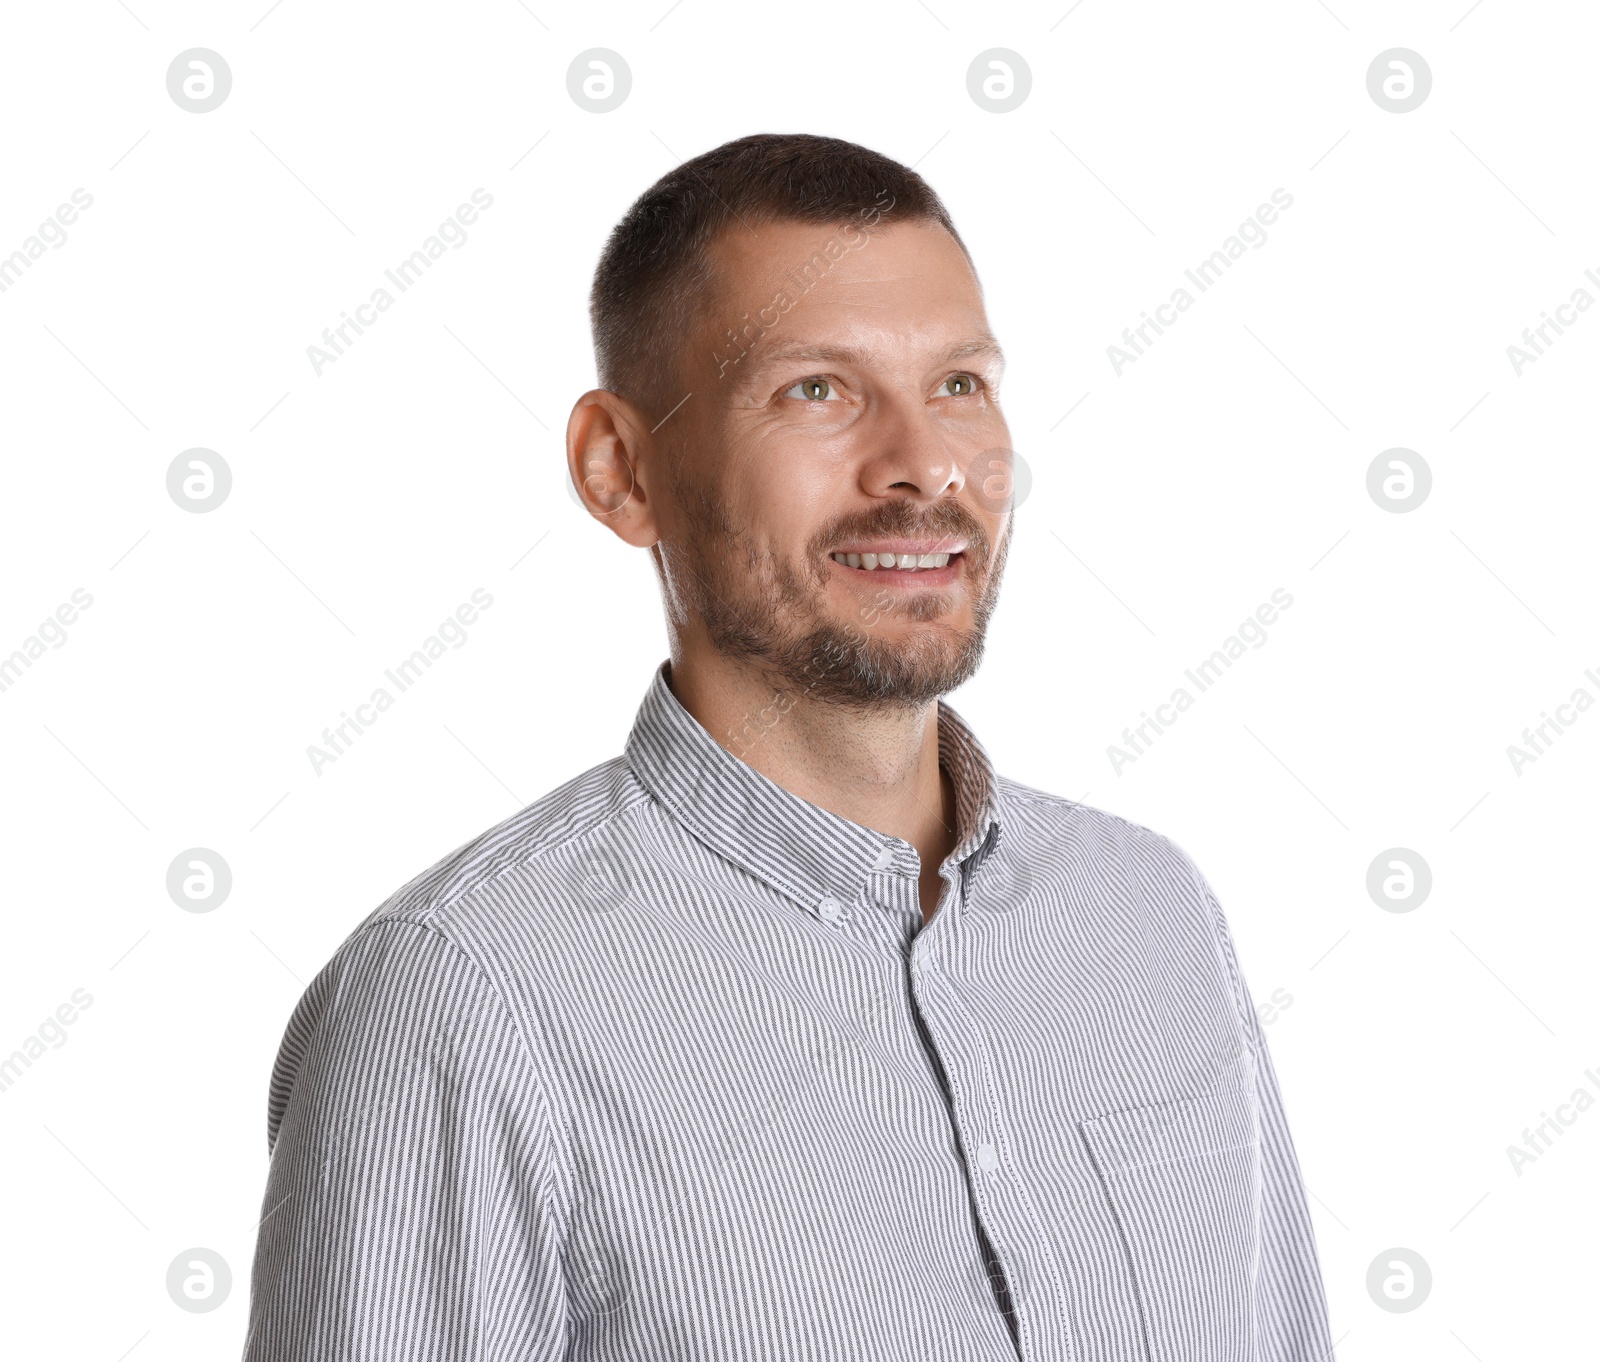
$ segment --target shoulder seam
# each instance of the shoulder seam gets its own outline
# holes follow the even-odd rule
[[[1229,989],[1240,1022],[1254,1047],[1264,1043],[1259,1018],[1247,1003],[1248,995],[1227,920],[1218,898],[1192,856],[1171,838],[1162,836],[1162,840],[1174,854],[1188,875],[1207,910],[1207,917],[1214,943],[1226,972]]]
[[[429,921],[398,916],[375,919],[365,930],[391,923],[414,928],[446,944],[470,966],[482,989],[494,1002],[514,1035],[543,1101],[544,1118],[552,1148],[565,1165],[565,1152],[570,1142],[570,1124],[561,1111],[562,1124],[568,1129],[567,1140],[557,1140],[554,1124],[558,1113],[551,1086],[540,1071],[536,1058],[511,1008],[483,965],[460,943]],[[541,1195],[565,1233],[568,1224],[551,1178],[545,1181]],[[565,1167],[569,1179],[573,1177],[573,1169]]]

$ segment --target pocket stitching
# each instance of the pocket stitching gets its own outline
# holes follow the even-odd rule
[[[1141,1362],[1166,1356],[1166,1344],[1158,1344],[1156,1319],[1151,1315],[1152,1303],[1140,1237],[1127,1219],[1124,1200],[1129,1184],[1136,1184],[1145,1170],[1197,1161],[1207,1156],[1261,1149],[1258,1096],[1252,1087],[1227,1085],[1194,1096],[1122,1109],[1076,1122],[1116,1233],[1121,1259],[1138,1317],[1143,1352]],[[1123,1137],[1138,1135],[1151,1115],[1167,1110],[1174,1113],[1162,1130],[1183,1126],[1185,1136],[1204,1139],[1205,1117],[1218,1116],[1230,1127],[1217,1136],[1226,1143],[1162,1158],[1132,1162],[1118,1161],[1117,1151],[1124,1147]],[[1233,1139],[1241,1122],[1253,1137],[1242,1141]]]
[[[1116,1177],[1126,1172],[1176,1163],[1184,1162],[1217,1154],[1221,1154],[1260,1147],[1258,1139],[1190,1152],[1168,1158],[1118,1164],[1108,1170],[1108,1177]]]
[[[1260,1147],[1259,1122],[1256,1093],[1249,1087],[1227,1085],[1190,1097],[1119,1109],[1079,1120],[1077,1124],[1098,1171],[1110,1178],[1138,1168],[1154,1167],[1213,1154]],[[1231,1096],[1237,1098],[1243,1110],[1242,1121],[1254,1134],[1253,1138],[1240,1142],[1194,1150],[1166,1158],[1128,1163],[1115,1157],[1120,1133],[1131,1131],[1136,1135],[1150,1128],[1143,1123],[1150,1114],[1171,1110],[1178,1114],[1158,1128],[1162,1131],[1181,1126],[1209,1108],[1225,1114],[1231,1125],[1238,1111],[1223,1099]]]

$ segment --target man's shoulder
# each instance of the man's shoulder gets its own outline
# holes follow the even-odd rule
[[[586,840],[612,835],[631,810],[649,801],[648,792],[638,783],[624,757],[619,755],[586,770],[444,855],[397,889],[357,927],[357,933],[380,922],[409,922],[451,935],[465,907],[491,897],[496,884]]]
[[[1013,820],[1022,824],[1023,836],[1012,841],[1015,850],[1027,853],[1071,852],[1079,862],[1106,873],[1154,875],[1177,887],[1205,892],[1204,880],[1193,858],[1175,838],[1113,811],[1028,786],[1004,776],[997,777],[1003,801]]]
[[[446,854],[401,886],[352,928],[302,994],[285,1029],[273,1071],[268,1136],[271,1150],[307,1056],[320,1047],[324,1063],[357,1063],[367,1047],[385,1043],[419,1063],[433,1062],[439,1037],[478,1032],[473,1017],[488,1012],[504,1018],[506,943],[539,905],[524,892],[494,893],[518,868],[533,865],[586,837],[602,836],[646,796],[620,756],[590,768]]]
[[[1023,784],[1001,774],[997,780],[1003,800],[1014,813],[1020,813],[1027,823],[1115,840],[1121,843],[1140,843],[1155,846],[1176,846],[1169,837],[1129,818],[1109,810]]]

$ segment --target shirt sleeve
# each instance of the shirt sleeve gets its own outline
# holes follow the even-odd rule
[[[460,949],[430,926],[389,919],[363,924],[308,988],[290,1020],[274,1070],[269,1115],[270,1167],[256,1242],[244,1362],[537,1362],[565,1355],[567,1311],[550,1108],[526,1046],[489,979]]]
[[[1333,1362],[1324,1284],[1302,1176],[1274,1066],[1261,1023],[1239,965],[1230,928],[1213,890],[1190,858],[1183,855],[1211,913],[1220,949],[1255,1060],[1262,1180],[1258,1225],[1260,1253],[1255,1265],[1257,1329],[1262,1355],[1278,1362]]]

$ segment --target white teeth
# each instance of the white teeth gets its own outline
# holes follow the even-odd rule
[[[835,553],[831,555],[834,560],[851,567],[872,570],[880,567],[914,570],[929,568],[942,568],[948,565],[952,553],[938,553],[913,554]]]

